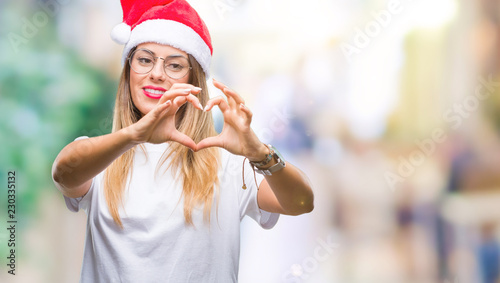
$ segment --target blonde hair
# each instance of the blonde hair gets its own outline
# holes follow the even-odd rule
[[[192,211],[195,206],[204,205],[204,220],[210,222],[211,209],[215,193],[219,198],[219,182],[217,174],[219,166],[219,152],[217,148],[209,148],[195,153],[187,147],[175,142],[169,142],[169,146],[158,163],[157,169],[165,163],[167,159],[172,158],[166,168],[172,167],[173,172],[179,172],[183,182],[184,214],[186,223],[193,226]],[[108,208],[116,224],[123,229],[123,225],[119,213],[119,206],[123,206],[123,195],[128,177],[132,172],[132,166],[136,148],[132,148],[123,154],[108,166],[104,174],[104,194]],[[176,126],[179,131],[187,135],[196,143],[207,137],[216,135],[213,119],[210,113],[197,110],[190,103],[186,103],[178,111],[176,115]],[[122,72],[116,96],[113,121],[113,132],[132,125],[141,118],[141,113],[133,103],[130,90],[130,66],[126,63]],[[206,82],[205,74],[197,61],[192,56],[188,55],[192,69],[189,75],[189,83],[202,88],[201,92],[196,96],[204,106],[209,99]],[[135,47],[129,54],[133,52]]]

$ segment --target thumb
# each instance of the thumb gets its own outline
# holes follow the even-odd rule
[[[172,133],[170,140],[177,142],[193,150],[194,151],[196,151],[197,146],[196,144],[191,138],[184,134],[176,130]]]
[[[204,139],[197,144],[196,152],[197,151],[198,151],[205,148],[214,147],[219,147],[223,148],[223,143],[221,138],[219,134],[218,136],[210,137]]]

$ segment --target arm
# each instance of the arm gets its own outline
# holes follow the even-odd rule
[[[71,198],[75,198],[85,195],[89,189],[93,178],[107,167],[113,161],[135,145],[130,137],[125,129],[106,135],[72,142],[61,151],[55,160],[52,169],[52,177],[57,186],[64,195]]]
[[[231,90],[221,83],[214,80],[214,85],[218,88],[222,90],[227,97],[227,102],[221,97],[215,97],[208,102],[205,110],[210,110],[214,105],[218,105],[224,117],[224,124],[222,132],[218,136],[208,138],[198,142],[197,151],[207,147],[216,146],[224,148],[234,154],[245,156],[251,161],[261,161],[263,156],[269,154],[269,150],[258,138],[250,127],[252,115],[251,111],[245,106],[242,98],[235,92]],[[313,210],[314,195],[309,181],[304,173],[288,162],[285,168],[274,173],[270,176],[266,176],[264,180],[259,187],[258,198],[259,207],[267,211],[290,215],[297,215],[310,212]],[[277,162],[273,159],[266,167],[270,167]]]
[[[65,196],[72,198],[80,197],[86,194],[90,187],[93,178],[105,169],[117,158],[136,145],[144,142],[161,143],[168,141],[177,141],[195,150],[196,144],[188,137],[175,129],[175,114],[180,106],[188,101],[200,109],[199,101],[192,93],[198,94],[200,90],[191,85],[183,84],[174,84],[171,89],[164,94],[155,107],[135,124],[110,134],[106,135],[72,142],[61,151],[55,160],[52,169],[52,177],[58,188]],[[190,92],[186,91],[187,87],[191,88]]]
[[[277,213],[288,215],[298,215],[311,212],[314,208],[314,196],[311,185],[306,175],[300,170],[289,162],[286,162],[286,167],[270,175],[266,175],[264,180],[260,183],[258,194],[258,203],[260,208],[268,212]],[[265,169],[277,163],[274,157],[269,164],[260,169]],[[263,150],[269,153],[269,149],[264,146]],[[249,157],[250,161],[261,161],[256,158],[253,160]],[[265,155],[256,155],[260,157]]]

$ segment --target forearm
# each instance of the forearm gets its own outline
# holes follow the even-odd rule
[[[269,210],[279,211],[284,214],[291,215],[297,215],[311,212],[314,207],[314,195],[309,181],[306,175],[300,170],[289,162],[286,162],[286,167],[272,173],[272,175],[265,175],[267,186],[263,188],[266,192],[262,192],[262,205]],[[257,162],[261,162],[266,159],[265,157],[269,156],[271,149],[261,143],[254,150],[250,150],[251,155],[246,156],[250,161]],[[259,167],[259,169],[269,169],[277,164],[277,160],[273,157],[267,164]],[[267,193],[268,189],[272,191],[273,197]],[[273,205],[273,198],[278,202]]]
[[[64,190],[69,191],[82,185],[86,182],[90,180],[102,171],[117,158],[132,147],[136,145],[126,130],[121,130],[110,134],[76,141],[67,145],[59,154],[54,162],[52,173],[54,181],[58,183]]]
[[[310,212],[314,209],[314,195],[309,181],[305,174],[293,165],[287,162],[285,168],[276,172],[269,176],[265,176],[265,178],[281,206],[286,212],[289,215],[297,215]]]

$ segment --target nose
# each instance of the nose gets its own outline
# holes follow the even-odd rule
[[[159,59],[164,60],[163,58],[157,57],[156,63],[154,64],[153,68],[150,73],[150,76],[152,80],[163,81],[165,81],[166,77],[165,71],[163,65],[164,65],[164,61],[160,61]]]

